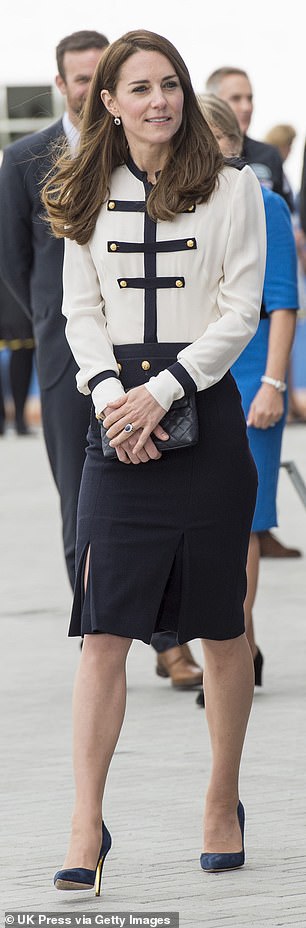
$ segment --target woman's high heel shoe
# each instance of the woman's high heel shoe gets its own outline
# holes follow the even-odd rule
[[[97,865],[95,870],[91,870],[86,868],[77,868],[58,870],[54,876],[54,884],[57,889],[62,890],[88,890],[95,887],[95,895],[100,896],[102,873],[105,858],[111,847],[112,842],[111,835],[103,822],[102,827],[102,843],[98,859]]]
[[[201,853],[200,862],[202,869],[208,872],[214,872],[238,869],[238,868],[242,867],[245,861],[244,838],[244,829],[245,817],[244,808],[241,802],[239,801],[237,812],[242,838],[242,849],[240,852],[232,853]]]

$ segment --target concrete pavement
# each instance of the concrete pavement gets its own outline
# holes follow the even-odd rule
[[[106,796],[105,819],[113,835],[113,849],[105,865],[103,896],[97,901],[92,893],[60,894],[52,886],[52,874],[63,863],[72,803],[70,704],[73,679],[79,656],[78,641],[66,639],[71,597],[61,547],[59,507],[39,429],[34,437],[18,438],[11,434],[0,440],[1,480],[1,731],[2,754],[1,813],[1,909],[8,911],[72,912],[180,911],[180,928],[249,928],[306,927],[305,655],[306,651],[305,560],[262,561],[259,593],[256,608],[256,634],[265,657],[263,689],[255,695],[242,766],[241,793],[247,816],[246,840],[247,864],[242,871],[209,876],[200,870],[202,804],[209,770],[209,746],[204,713],[195,704],[195,692],[175,692],[167,681],[155,676],[153,650],[136,641],[128,660],[128,701],[126,721],[112,765]],[[306,514],[286,472],[280,472],[278,537],[306,551]],[[282,460],[294,460],[306,479],[306,426],[286,427]],[[194,654],[200,659],[199,642],[192,643]]]

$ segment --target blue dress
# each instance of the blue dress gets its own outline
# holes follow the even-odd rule
[[[290,213],[286,203],[280,196],[263,187],[262,191],[264,200],[267,228],[267,256],[263,295],[263,306],[268,318],[261,318],[255,335],[232,367],[231,371],[237,383],[241,395],[244,412],[246,417],[253,399],[261,385],[261,377],[265,372],[268,347],[270,322],[269,314],[280,309],[291,309],[296,312],[298,305],[297,280],[297,258]],[[272,428],[263,429],[248,427],[248,434],[250,446],[257,468],[259,480],[257,499],[252,528],[253,532],[264,531],[277,525],[276,496],[280,461],[282,437],[286,415],[286,398],[283,418]]]

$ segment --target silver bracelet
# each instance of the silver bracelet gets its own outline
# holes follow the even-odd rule
[[[264,375],[260,378],[262,383],[267,383],[271,385],[279,392],[284,392],[288,389],[286,383],[278,379],[275,379],[271,377]]]

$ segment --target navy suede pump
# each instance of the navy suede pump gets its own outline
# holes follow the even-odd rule
[[[245,815],[244,808],[241,802],[239,801],[237,812],[242,838],[242,849],[240,852],[232,853],[202,853],[200,859],[200,863],[203,870],[207,872],[214,872],[238,869],[243,866],[245,861],[244,838],[244,833]]]
[[[59,890],[88,890],[95,887],[95,895],[100,896],[102,873],[103,866],[105,858],[111,847],[112,843],[111,835],[103,822],[102,827],[102,843],[98,859],[97,865],[95,870],[91,870],[86,868],[76,868],[60,870],[55,873],[54,878],[54,885]]]

